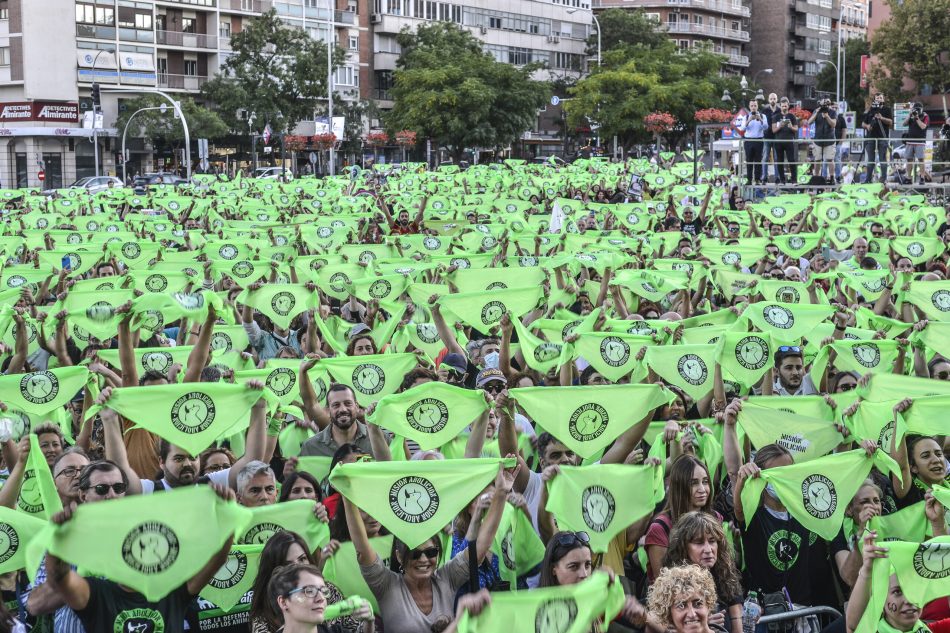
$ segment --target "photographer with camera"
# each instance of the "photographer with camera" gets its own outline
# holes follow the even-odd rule
[[[862,121],[862,126],[865,131],[865,140],[867,151],[867,171],[866,182],[871,183],[873,179],[876,162],[881,162],[881,177],[880,182],[886,183],[887,177],[887,155],[889,130],[893,127],[893,111],[885,105],[884,96],[878,92],[874,97],[871,105],[864,114]]]
[[[821,176],[827,178],[830,166],[834,161],[836,153],[836,140],[837,112],[830,99],[824,99],[819,102],[819,107],[814,111],[808,121],[808,125],[815,124],[815,133],[811,149],[815,159],[821,163]]]
[[[760,178],[762,182],[768,182],[768,169],[774,158],[774,134],[772,130],[773,118],[779,116],[781,112],[778,106],[778,96],[774,93],[768,94],[768,105],[761,108],[760,113],[763,116],[766,127],[763,136],[764,140],[762,154],[762,166]],[[775,167],[776,179],[778,183],[778,166]]]
[[[747,181],[749,185],[762,183],[761,172],[763,156],[763,140],[768,124],[766,117],[758,111],[758,102],[753,98],[749,103],[749,113],[739,127],[745,140],[744,144],[747,174]]]
[[[917,179],[917,165],[920,164],[919,184],[924,184],[925,179],[929,181],[930,177],[926,171],[924,163],[924,154],[926,138],[926,131],[930,121],[928,116],[923,110],[922,103],[913,103],[910,115],[902,124],[908,128],[905,138],[905,155],[908,165],[908,176],[913,184]]]
[[[786,164],[790,165],[791,177],[792,184],[798,183],[797,172],[797,151],[795,141],[799,127],[799,121],[797,117],[789,112],[789,101],[787,97],[783,97],[780,103],[780,113],[772,118],[772,129],[774,136],[773,144],[776,154],[777,183],[788,184],[785,169]]]

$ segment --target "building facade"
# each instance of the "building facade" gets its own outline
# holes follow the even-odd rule
[[[665,29],[680,48],[691,48],[709,43],[714,51],[727,56],[722,72],[729,74],[744,74],[751,63],[746,50],[751,37],[749,28],[751,12],[748,0],[595,0],[594,7],[596,11],[617,8],[641,9]]]
[[[869,0],[841,0],[840,15],[840,20],[837,27],[840,31],[842,41],[853,39],[867,39],[868,31],[868,18]]]
[[[833,27],[839,16],[841,0],[752,0],[752,11],[750,53],[751,64],[749,70],[766,93],[774,92],[780,96],[786,96],[795,102],[814,98],[817,75],[823,62],[833,61],[833,48],[837,41],[837,34]],[[772,68],[772,73],[761,72]]]
[[[289,24],[304,29],[313,37],[327,42],[331,29],[336,43],[347,52],[345,63],[335,73],[335,93],[342,99],[367,98],[371,90],[372,45],[369,30],[368,0],[43,0],[0,0],[0,186],[60,186],[95,173],[93,131],[80,125],[82,114],[92,108],[91,91],[94,81],[102,87],[102,129],[97,132],[100,173],[121,173],[117,155],[119,132],[113,127],[124,102],[147,90],[160,90],[172,96],[188,93],[195,95],[231,55],[230,40],[253,18],[273,8]],[[129,173],[153,171],[161,166],[154,163],[150,149],[140,139],[131,143]],[[314,124],[308,122],[299,133],[313,133]]]

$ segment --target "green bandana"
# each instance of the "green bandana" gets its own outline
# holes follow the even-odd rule
[[[655,345],[655,341],[650,336],[597,332],[580,333],[580,338],[573,344],[577,354],[589,363],[603,376],[612,382],[616,382],[633,371],[631,382],[637,382],[646,376],[646,366],[635,358],[642,347]]]
[[[104,503],[84,504],[79,507],[70,521],[60,526],[49,524],[27,545],[27,570],[35,570],[45,550],[65,561],[142,593],[148,601],[157,601],[183,585],[200,571],[215,552],[221,548],[237,526],[243,526],[249,518],[249,511],[233,503],[225,503],[209,486],[191,486],[153,495],[127,497]]]
[[[81,390],[88,381],[89,373],[86,367],[67,367],[44,371],[40,371],[24,374],[14,374],[0,377],[0,400],[10,407],[32,413],[43,414],[63,407]]]
[[[397,391],[405,374],[417,365],[418,359],[415,354],[402,353],[400,354],[383,354],[346,357],[338,357],[321,360],[317,365],[328,371],[334,380],[351,387],[359,404],[365,406]]]
[[[524,288],[510,288],[468,293],[447,294],[439,298],[439,305],[459,318],[458,319],[480,331],[485,331],[498,323],[505,314],[510,314],[511,318],[520,318],[536,307],[543,291],[541,285]]]
[[[826,419],[811,418],[761,406],[746,402],[738,415],[738,422],[755,447],[759,448],[765,445],[774,443],[787,449],[792,455],[795,462],[804,462],[816,459],[828,453],[843,441],[841,434],[837,431],[832,422]]]
[[[244,528],[237,530],[237,543],[263,545],[275,534],[282,531],[291,531],[301,535],[311,552],[329,543],[329,530],[328,525],[317,520],[314,516],[315,501],[307,499],[298,499],[249,509],[251,517]]]
[[[532,387],[511,389],[510,393],[531,419],[583,458],[589,458],[606,448],[614,439],[648,415],[654,409],[670,402],[674,396],[671,392],[657,385],[632,384],[626,385],[587,386],[582,389],[574,387]]]
[[[175,346],[171,347],[143,348],[134,348],[136,363],[139,372],[150,371],[156,371],[166,375],[173,364],[178,364],[185,367],[194,346]],[[120,368],[119,349],[102,349],[97,354],[100,359],[116,368]]]
[[[902,293],[901,299],[918,307],[929,319],[937,321],[950,321],[950,281],[916,281],[910,283],[909,290]]]
[[[502,579],[510,583],[512,590],[516,590],[518,578],[532,571],[544,559],[545,547],[534,528],[529,517],[519,508],[506,504],[491,550],[498,556],[499,569]]]
[[[204,588],[200,591],[200,597],[211,602],[225,613],[230,611],[240,604],[246,593],[252,589],[258,573],[260,558],[264,545],[234,545],[231,550],[228,559]]]
[[[27,543],[46,526],[46,521],[41,518],[23,512],[8,508],[0,507],[0,559],[0,574],[24,569],[26,561],[25,556]]]
[[[800,339],[807,336],[816,326],[834,313],[834,308],[822,305],[800,304],[790,304],[771,301],[763,301],[749,305],[743,313],[741,319],[752,324],[761,331],[770,333],[775,344],[780,345],[797,345]]]
[[[732,331],[723,334],[716,348],[716,360],[721,366],[724,373],[732,377],[745,387],[751,387],[757,384],[772,365],[772,347],[771,337],[768,333],[738,332]]]
[[[264,314],[280,329],[288,329],[293,319],[299,314],[313,307],[313,303],[317,295],[309,290],[302,284],[266,284],[259,289],[254,291],[246,290],[237,297],[236,301],[252,307]]]
[[[19,511],[35,517],[48,519],[58,512],[62,510],[62,504],[56,489],[52,474],[45,457],[40,449],[37,434],[29,434],[30,452],[27,458],[23,480],[20,489],[16,507]]]
[[[546,510],[554,514],[560,529],[588,532],[593,552],[605,553],[614,537],[635,522],[651,513],[663,495],[662,468],[652,466],[632,466],[623,464],[599,465],[576,467],[561,466],[561,471],[548,485],[548,498]],[[637,496],[630,496],[629,491],[641,491]],[[643,493],[652,490],[652,495]]]
[[[702,399],[713,388],[716,345],[665,345],[647,348],[645,363],[660,377],[683,390],[695,401]]]
[[[568,361],[567,357],[562,359],[562,353],[564,349],[564,344],[560,342],[548,342],[532,334],[528,329],[524,327],[520,319],[512,319],[512,323],[516,332],[523,356],[527,365],[532,369],[544,374]]]
[[[871,372],[878,372],[887,373],[892,371],[894,363],[900,354],[898,341],[882,339],[880,340],[838,340],[830,346],[822,347],[814,361],[811,371],[813,375],[819,376],[823,374],[827,366],[830,351],[834,350],[836,354],[833,365],[840,371],[852,371],[862,375]]]
[[[356,556],[355,547],[351,541],[341,542],[339,548],[334,555],[328,558],[324,570],[325,579],[336,586],[344,597],[359,596],[363,597],[370,602],[375,613],[379,613],[379,607],[375,597],[363,578]],[[390,557],[393,543],[393,535],[388,535],[369,539],[371,545],[381,560],[385,563]]]
[[[398,394],[392,394],[381,399],[368,420],[397,434],[416,442],[422,450],[432,450],[447,443],[458,435],[463,429],[476,421],[489,408],[482,391],[462,388],[440,382],[427,382]]]
[[[494,480],[503,461],[498,459],[468,459],[462,460],[395,462],[361,462],[337,465],[330,477],[330,484],[355,505],[372,516],[411,549],[416,547],[437,533]]]

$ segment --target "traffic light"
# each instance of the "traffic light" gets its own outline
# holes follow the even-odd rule
[[[101,104],[101,100],[100,87],[98,83],[92,83],[92,93],[93,109],[98,110]]]

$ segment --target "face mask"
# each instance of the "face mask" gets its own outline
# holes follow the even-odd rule
[[[485,368],[499,368],[499,352],[492,352],[484,357],[484,364]]]
[[[772,484],[770,482],[766,484],[765,492],[773,499],[777,501],[779,500],[778,494]]]

